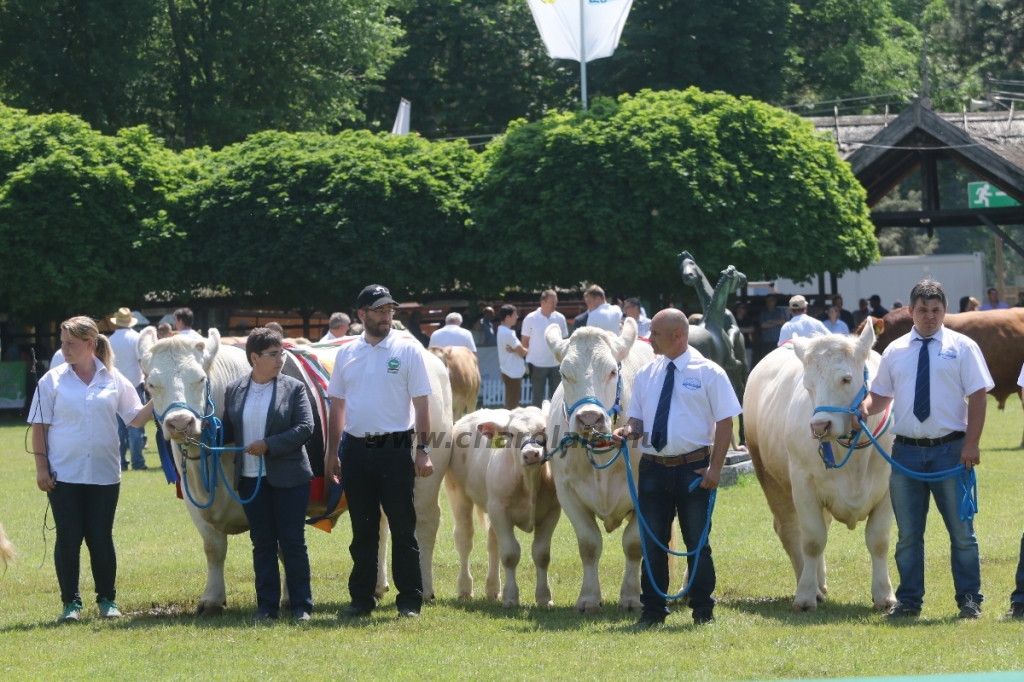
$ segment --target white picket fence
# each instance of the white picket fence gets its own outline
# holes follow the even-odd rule
[[[481,383],[480,397],[483,407],[502,407],[505,403],[505,390],[503,381],[499,378],[497,379],[484,379]],[[530,379],[524,378],[522,384],[519,405],[530,405],[532,400],[532,388]]]

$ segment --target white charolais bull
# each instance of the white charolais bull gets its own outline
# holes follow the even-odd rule
[[[873,378],[881,357],[871,349],[875,339],[873,325],[866,325],[860,336],[833,335],[795,340],[791,347],[778,348],[761,361],[749,375],[744,402],[746,438],[756,472],[774,517],[774,527],[792,563],[798,581],[793,611],[813,611],[827,593],[824,551],[832,518],[853,529],[866,518],[865,539],[872,561],[871,595],[875,609],[886,610],[895,602],[887,562],[893,513],[889,496],[890,465],[870,446],[855,451],[843,468],[826,470],[814,434],[823,435],[832,447],[837,465],[849,450],[835,440],[852,431],[852,416],[843,413],[813,412],[819,406],[850,408],[864,384],[864,367]],[[879,432],[886,415],[875,415],[867,422],[873,433]],[[890,452],[893,436],[887,431],[877,439]],[[862,433],[858,443],[868,442]]]
[[[474,532],[473,506],[485,511],[490,521],[488,536],[488,570],[485,586],[487,599],[496,599],[501,588],[498,566],[499,558],[505,572],[505,583],[501,598],[505,607],[519,606],[519,590],[515,573],[520,559],[520,546],[515,536],[515,528],[534,535],[532,554],[537,573],[536,600],[539,606],[553,606],[548,574],[552,536],[560,516],[560,509],[549,465],[543,461],[546,443],[545,430],[549,403],[545,402],[544,409],[529,407],[512,410],[483,410],[466,416],[455,424],[451,461],[445,483],[455,523],[454,536],[460,559],[458,582],[458,598],[470,598],[473,594],[473,580],[468,567]]]
[[[154,329],[148,328],[140,334],[139,349],[156,413],[164,415],[163,436],[172,442],[172,454],[178,474],[182,475],[181,448],[187,438],[198,440],[201,425],[192,412],[182,409],[167,409],[173,403],[183,403],[199,414],[206,414],[206,385],[209,380],[211,396],[216,406],[215,416],[222,417],[225,388],[232,380],[251,371],[242,349],[222,344],[217,329],[210,329],[206,341],[178,337],[157,341]],[[185,496],[185,505],[203,540],[207,563],[207,582],[196,610],[197,615],[219,615],[226,605],[224,566],[227,550],[227,536],[249,530],[243,507],[222,491],[206,509],[200,509]],[[420,542],[425,597],[432,596],[432,551],[439,523],[440,511],[437,500],[442,477],[447,467],[450,448],[440,441],[431,453],[436,474],[416,482],[417,532]],[[437,433],[451,433],[451,397],[446,370],[436,358],[430,356],[426,361],[433,391],[430,402],[432,428]],[[189,478],[189,490],[199,505],[206,504],[210,497],[198,480],[198,472],[194,469]],[[233,482],[234,452],[224,452],[222,461],[227,479]],[[381,558],[378,575],[378,593],[386,589],[386,564]],[[319,515],[325,511],[324,502],[313,502],[308,513]],[[191,461],[199,457],[199,446],[189,445],[186,450]],[[287,592],[283,590],[282,599],[287,602]]]
[[[552,398],[547,430],[548,448],[554,448],[567,433],[611,433],[615,425],[607,412],[615,406],[617,390],[621,412],[625,414],[631,397],[633,381],[639,369],[654,359],[653,351],[646,342],[637,342],[637,326],[633,319],[625,318],[620,337],[592,327],[581,328],[564,341],[556,324],[545,330],[545,339],[559,364],[563,380]],[[608,468],[597,470],[592,466],[584,449],[575,443],[551,459],[558,499],[576,533],[584,573],[581,592],[575,606],[577,612],[596,615],[602,602],[598,570],[603,538],[596,519],[603,521],[605,532],[612,532],[629,518],[621,540],[625,557],[625,570],[617,608],[624,611],[640,611],[640,564],[642,556],[638,526],[627,484],[625,466],[621,458]],[[633,475],[637,478],[640,457],[631,459]],[[605,409],[592,403],[576,404],[584,398],[595,398]],[[615,450],[605,455],[594,455],[599,463],[607,462]],[[566,405],[575,408],[567,416]]]

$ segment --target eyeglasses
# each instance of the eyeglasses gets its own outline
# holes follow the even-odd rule
[[[284,357],[285,351],[282,350],[278,351],[274,351],[267,353],[260,353],[259,356],[264,357],[270,358],[276,360]]]

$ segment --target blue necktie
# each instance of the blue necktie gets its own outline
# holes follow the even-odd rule
[[[928,350],[928,344],[933,338],[921,338],[922,344],[918,360],[913,413],[920,423],[926,421],[930,414],[930,364]]]
[[[652,430],[652,438],[651,442],[657,452],[661,452],[667,443],[668,419],[674,384],[674,363],[670,361],[667,365],[665,378],[659,399]]]

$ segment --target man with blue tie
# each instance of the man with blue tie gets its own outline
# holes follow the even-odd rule
[[[902,466],[915,472],[928,473],[952,469],[962,462],[968,470],[981,462],[979,444],[986,414],[986,394],[994,385],[981,351],[975,341],[942,325],[948,300],[940,283],[925,279],[913,288],[910,298],[914,325],[911,331],[888,346],[883,355],[876,376],[860,411],[865,415],[877,414],[893,403],[895,441],[891,457]],[[979,551],[972,520],[960,520],[959,497],[963,492],[962,477],[957,476],[936,482],[924,482],[893,470],[890,481],[890,495],[898,529],[895,559],[900,577],[896,603],[885,616],[891,620],[919,616],[924,598],[924,536],[930,496],[934,501],[950,535],[952,572],[959,618],[980,618],[982,601]]]
[[[678,515],[686,551],[693,551],[698,545],[706,524],[711,491],[718,486],[733,427],[733,418],[741,413],[741,407],[725,371],[688,346],[688,320],[678,309],[667,309],[657,313],[651,321],[649,339],[659,357],[639,371],[634,381],[632,398],[627,412],[628,422],[613,435],[638,442],[641,455],[638,494],[640,511],[654,536],[666,547],[669,543],[672,520]],[[667,554],[648,539],[647,552],[655,582],[651,584],[646,563],[641,568],[641,602],[644,608],[636,628],[648,628],[663,623],[669,612],[666,599],[657,592],[667,593],[669,577]],[[697,569],[688,596],[693,620],[697,625],[713,622],[715,570],[709,541],[701,551]],[[701,484],[691,492],[689,487],[699,476]],[[689,571],[693,571],[694,557],[687,557]]]

